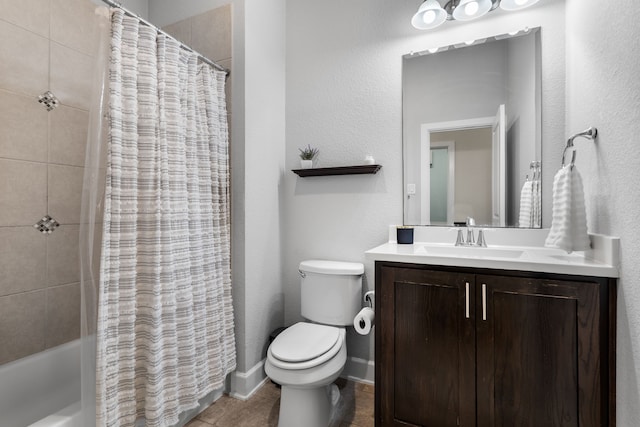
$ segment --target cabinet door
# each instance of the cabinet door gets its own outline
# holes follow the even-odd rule
[[[378,395],[376,421],[378,426],[413,426],[436,427],[475,426],[475,344],[473,276],[417,269],[381,266],[378,270],[376,296],[378,307],[376,369],[376,391]]]
[[[481,275],[476,277],[477,355],[478,368],[477,373],[478,427],[585,427],[605,425],[601,409],[600,344],[600,331],[599,327],[600,309],[598,302],[599,284],[593,283],[557,281]]]

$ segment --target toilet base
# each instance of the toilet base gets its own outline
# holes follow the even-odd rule
[[[331,384],[327,386],[305,389],[282,386],[278,427],[327,427],[329,424],[337,406],[339,400],[340,394],[339,390],[335,384]]]

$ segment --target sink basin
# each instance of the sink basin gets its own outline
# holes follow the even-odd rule
[[[449,246],[424,246],[423,248],[427,255],[432,256],[455,257],[491,258],[519,258],[523,255],[523,250],[511,249],[493,248],[471,247]]]

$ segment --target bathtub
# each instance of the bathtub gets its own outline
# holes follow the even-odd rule
[[[81,383],[80,374],[80,339],[0,366],[0,426],[15,427],[81,427],[80,410]]]

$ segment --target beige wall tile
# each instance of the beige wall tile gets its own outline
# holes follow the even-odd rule
[[[46,242],[47,237],[32,227],[0,227],[0,296],[18,293],[46,287]]]
[[[44,350],[44,341],[46,310],[46,290],[34,291],[10,296],[0,297],[0,344],[0,365]]]
[[[43,37],[4,21],[0,21],[0,88],[15,92],[36,96],[46,91],[48,87],[49,41]]]
[[[93,66],[94,62],[92,57],[59,44],[55,42],[51,42],[50,89],[56,96],[62,104],[79,108],[89,110],[91,102],[91,96],[93,73]]]
[[[0,158],[6,158],[47,162],[47,126],[48,114],[45,107],[39,103],[35,97],[15,94],[0,89],[0,147]]]
[[[80,283],[75,283],[68,285],[60,286],[47,289],[46,324],[45,347],[50,348],[71,341],[80,337]]]
[[[231,58],[231,41],[232,37],[231,24],[231,5],[226,5],[220,7],[193,17],[192,30],[192,47],[197,51],[214,61],[219,61]]]
[[[48,185],[48,214],[61,224],[78,224],[80,221],[80,214],[82,189],[84,169],[80,167],[70,166],[63,166],[50,164],[48,167],[49,172]]]
[[[183,43],[191,46],[192,39],[191,34],[192,22],[191,18],[189,18],[163,27],[163,30]]]
[[[88,112],[80,109],[64,106],[60,106],[49,113],[50,119],[50,136],[49,159],[50,163],[79,166],[84,165],[89,116]]]
[[[10,22],[30,31],[34,32],[45,37],[49,37],[50,0],[0,0],[0,19]]]
[[[89,55],[93,55],[94,47],[94,30],[96,17],[94,11],[97,5],[88,0],[51,0],[51,40],[55,41],[61,44]]]
[[[75,225],[62,225],[47,237],[47,279],[49,287],[64,284],[77,282],[80,280],[79,265],[79,226]]]
[[[43,164],[0,159],[0,226],[33,225],[46,214],[47,204],[47,165]]]

